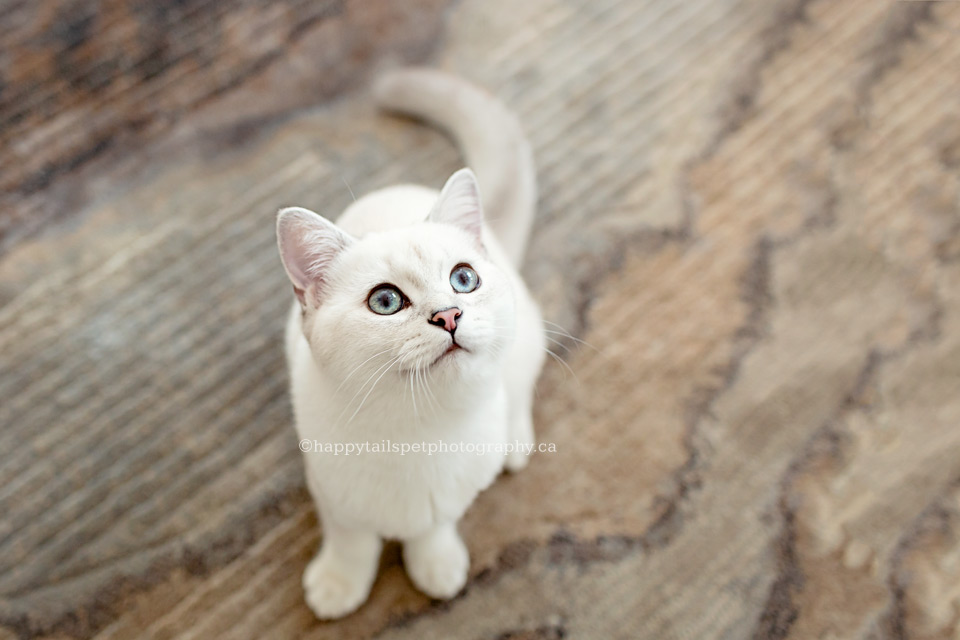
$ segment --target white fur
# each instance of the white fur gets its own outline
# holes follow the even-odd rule
[[[544,359],[544,336],[540,313],[498,238],[483,224],[479,190],[472,173],[463,170],[450,178],[442,193],[418,186],[396,186],[371,193],[351,205],[334,225],[301,208],[284,209],[277,220],[281,256],[299,298],[290,312],[286,342],[298,438],[326,443],[371,441],[468,443],[491,446],[516,441],[533,444],[531,409],[533,387]],[[339,617],[355,609],[367,598],[374,579],[383,537],[403,540],[405,565],[413,582],[430,597],[450,598],[464,586],[470,561],[455,525],[480,491],[489,486],[504,466],[516,471],[527,462],[525,454],[483,453],[365,453],[350,456],[305,452],[306,480],[325,529],[322,549],[303,574],[307,602],[320,618]],[[383,282],[397,286],[411,305],[388,317],[376,314],[367,307],[368,292]],[[427,322],[436,311],[454,306],[462,310],[454,337],[463,349],[444,355],[453,340],[447,330]],[[451,270],[462,262],[473,266],[482,284],[472,293],[454,292],[449,280]],[[429,81],[464,86],[460,81],[432,75]],[[523,211],[514,221],[528,227],[531,215]],[[525,241],[527,229],[513,228]]]

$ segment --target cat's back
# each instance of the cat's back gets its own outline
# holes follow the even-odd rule
[[[387,230],[423,222],[439,196],[439,191],[418,185],[403,184],[374,191],[360,198],[350,205],[337,220],[337,225],[354,236],[361,236],[370,232]]]

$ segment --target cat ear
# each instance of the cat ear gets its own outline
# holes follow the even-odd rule
[[[483,213],[480,199],[479,188],[475,175],[470,169],[464,168],[454,173],[447,181],[441,192],[437,202],[427,218],[429,222],[448,224],[461,228],[480,242],[483,218]]]
[[[308,297],[315,304],[319,302],[319,295],[329,278],[329,268],[339,254],[354,242],[353,238],[341,230],[333,223],[313,212],[299,207],[289,207],[279,211],[277,219],[277,233],[279,250],[284,267],[301,305],[305,305]]]

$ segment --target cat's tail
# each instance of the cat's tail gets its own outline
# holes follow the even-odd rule
[[[445,130],[457,140],[467,163],[477,175],[488,223],[514,265],[519,266],[522,261],[535,210],[537,196],[536,177],[531,148],[516,117],[495,97],[459,78],[442,72],[420,68],[408,68],[389,72],[379,77],[374,86],[374,96],[381,107],[428,121]]]

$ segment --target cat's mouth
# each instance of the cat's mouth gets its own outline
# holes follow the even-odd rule
[[[461,350],[467,352],[467,350],[455,341],[442,353],[442,354],[431,363],[431,367],[437,364],[443,360],[453,356]]]

